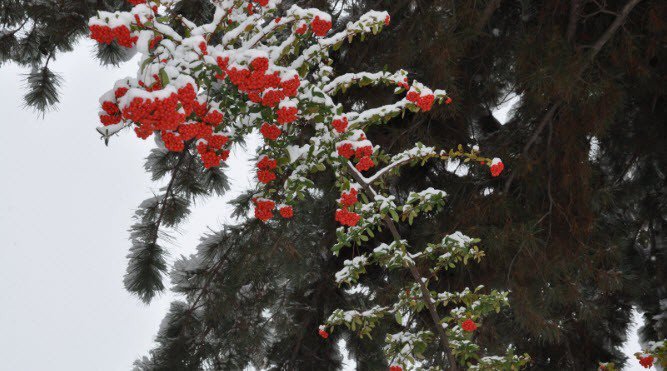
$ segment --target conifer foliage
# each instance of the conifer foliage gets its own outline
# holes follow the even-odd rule
[[[462,366],[478,369],[518,368],[530,361],[528,355],[517,355],[511,346],[502,356],[490,356],[474,342],[474,334],[487,315],[507,305],[507,293],[493,290],[487,293],[482,286],[470,289],[435,292],[429,287],[440,271],[483,258],[475,240],[457,231],[432,244],[412,247],[400,234],[396,223],[409,222],[444,206],[446,192],[430,188],[399,199],[387,193],[383,180],[406,166],[433,160],[459,159],[490,168],[490,176],[499,176],[505,167],[499,159],[482,157],[477,148],[440,150],[418,143],[412,148],[391,156],[369,140],[365,131],[402,114],[430,111],[435,103],[452,103],[444,90],[433,90],[415,80],[410,81],[406,72],[354,72],[335,76],[328,51],[377,33],[392,22],[387,12],[370,11],[333,33],[331,15],[316,9],[304,9],[294,5],[283,11],[278,0],[227,0],[212,2],[215,10],[210,20],[200,25],[180,15],[173,16],[174,3],[134,1],[131,11],[100,12],[89,20],[91,37],[101,43],[136,49],[142,56],[138,77],[119,80],[100,100],[100,132],[106,139],[128,128],[143,140],[155,135],[159,146],[149,160],[156,179],[170,172],[171,178],[163,194],[142,203],[131,231],[133,243],[125,282],[128,289],[147,302],[163,288],[164,252],[158,242],[161,226],[174,227],[188,212],[189,200],[225,189],[224,176],[219,173],[233,145],[255,130],[266,138],[258,153],[257,178],[262,187],[244,200],[252,203],[255,217],[265,224],[278,217],[286,221],[300,215],[299,203],[316,191],[318,173],[328,170],[341,194],[336,211],[330,215],[340,224],[332,250],[336,256],[345,250],[364,246],[388,229],[392,240],[343,262],[343,268],[335,274],[336,282],[364,290],[356,283],[370,264],[386,270],[405,270],[411,278],[408,284],[392,286],[396,292],[393,303],[365,309],[335,309],[324,324],[309,330],[327,340],[341,324],[362,336],[370,336],[374,327],[399,327],[399,332],[385,334],[384,358],[394,370],[418,368],[457,369]],[[206,243],[200,257],[190,259],[187,271],[203,270],[212,273],[190,305],[175,303],[157,340],[170,339],[150,357],[137,362],[138,367],[151,368],[161,361],[187,369],[235,362],[219,352],[196,358],[208,344],[198,305],[230,251],[229,247],[211,269],[206,246],[240,243],[223,234]],[[387,86],[397,95],[393,102],[374,108],[345,111],[335,94],[353,86]],[[188,359],[170,360],[169,347],[188,346]],[[200,335],[183,343],[177,341],[185,325]],[[384,317],[392,318],[393,326],[380,325]],[[176,278],[177,285],[189,282]]]
[[[49,0],[44,1],[24,0],[3,0],[0,4],[0,65],[11,61],[30,70],[26,75],[27,91],[24,100],[26,105],[39,112],[43,112],[55,106],[59,100],[58,90],[61,80],[57,73],[48,66],[61,53],[71,51],[78,39],[88,34],[87,20],[98,10],[114,10],[130,7],[124,0],[89,1],[65,0],[61,1]],[[119,47],[115,44],[99,46],[98,55],[103,63],[116,63],[133,54],[127,50]]]

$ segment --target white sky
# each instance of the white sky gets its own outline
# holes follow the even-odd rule
[[[52,66],[64,79],[58,111],[48,113],[45,118],[22,108],[23,84],[21,75],[27,71],[9,63],[0,67],[0,120],[3,130],[0,140],[0,258],[4,265],[0,273],[0,292],[4,296],[0,305],[0,370],[69,370],[128,370],[135,359],[148,351],[171,299],[170,295],[162,296],[148,307],[126,292],[122,283],[129,244],[127,232],[136,206],[158,188],[144,171],[143,160],[154,145],[151,140],[142,141],[129,131],[111,139],[109,147],[105,147],[94,127],[98,125],[98,97],[110,88],[118,78],[136,75],[137,61],[133,60],[120,67],[100,67],[93,56],[93,43],[86,39],[71,53],[61,54]],[[228,220],[229,210],[225,203],[232,194],[198,205],[184,225],[176,246],[169,246],[174,256],[193,252],[199,238],[209,225],[215,229]],[[232,154],[228,174],[236,191],[244,189],[251,184],[253,173],[247,155],[237,148]],[[628,346],[630,354],[639,349],[635,336]],[[253,149],[258,141],[255,137],[249,147]]]

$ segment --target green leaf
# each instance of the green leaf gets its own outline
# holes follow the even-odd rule
[[[159,76],[161,83],[162,86],[167,86],[169,83],[170,82],[169,77],[163,67],[159,71]]]

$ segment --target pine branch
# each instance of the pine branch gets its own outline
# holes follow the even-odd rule
[[[27,74],[26,80],[29,92],[24,97],[26,106],[33,107],[36,111],[44,113],[48,108],[59,102],[58,92],[57,90],[61,83],[62,79],[48,68],[48,58],[46,65],[38,69],[34,69],[31,73]]]
[[[131,227],[131,237],[133,245],[128,256],[129,261],[126,274],[124,278],[124,283],[127,290],[138,295],[143,302],[149,303],[156,294],[164,290],[164,285],[162,281],[162,277],[166,270],[166,263],[164,259],[164,250],[158,245],[157,241],[160,234],[160,228],[163,223],[173,225],[181,218],[177,213],[169,213],[170,207],[178,207],[173,195],[174,185],[182,165],[189,152],[189,144],[180,155],[178,160],[173,169],[171,178],[160,201],[156,205],[145,206],[138,212],[137,217],[143,220]]]

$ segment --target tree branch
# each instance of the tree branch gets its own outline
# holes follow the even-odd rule
[[[458,367],[456,361],[451,352],[448,337],[443,328],[436,308],[434,304],[429,290],[421,274],[413,264],[408,266],[413,279],[419,284],[423,300],[428,310],[439,337],[443,350],[449,363],[449,369],[453,371],[458,371]],[[377,193],[370,184],[366,182],[364,177],[360,174],[351,162],[347,161],[348,168],[353,177],[362,187],[370,199],[375,200]],[[385,215],[383,221],[390,231],[395,241],[401,241],[402,239],[392,219]]]
[[[571,3],[569,19],[566,35],[567,42],[572,42],[573,39],[576,33],[577,23],[579,18],[579,14],[580,10],[581,0],[571,0]]]
[[[593,45],[590,52],[589,57],[588,63],[583,66],[580,74],[584,72],[584,70],[587,66],[587,64],[591,62],[600,51],[604,45],[608,42],[618,29],[625,21],[629,14],[632,10],[641,0],[630,0],[623,8],[612,23],[605,32]]]
[[[592,45],[590,53],[586,61],[585,60],[577,74],[577,79],[581,76],[600,51],[625,21],[632,10],[641,0],[629,0],[612,23],[597,41]],[[522,157],[526,157],[528,152],[546,126],[552,119],[557,109],[564,103],[560,99],[553,103],[540,121],[540,123],[531,137],[524,147],[522,153]],[[503,192],[507,194],[515,176],[513,171],[505,184]]]
[[[482,14],[476,23],[474,28],[477,33],[481,32],[492,16],[495,11],[499,8],[501,0],[490,0],[482,13]]]

